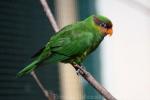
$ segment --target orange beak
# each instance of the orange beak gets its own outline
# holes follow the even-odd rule
[[[107,30],[106,33],[107,35],[111,36],[113,32],[112,28],[111,28]]]

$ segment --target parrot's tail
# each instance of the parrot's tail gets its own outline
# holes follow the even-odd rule
[[[34,61],[23,69],[17,73],[17,76],[20,77],[25,75],[29,73],[35,69],[38,65],[39,61],[37,60]]]

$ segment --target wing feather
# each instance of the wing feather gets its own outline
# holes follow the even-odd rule
[[[51,48],[52,55],[53,54],[58,54],[56,55],[51,57],[50,59],[54,59],[55,61],[55,57],[57,57],[61,56],[61,61],[64,60],[68,59],[72,57],[79,56],[77,55],[82,55],[91,45],[92,43],[91,42],[93,38],[92,34],[88,32],[82,32],[78,35],[80,36],[72,36],[65,38],[64,38],[61,40],[61,38],[59,38],[57,42],[56,40],[54,44],[54,42],[51,44],[49,44],[53,46],[53,48]],[[59,40],[63,41],[62,40],[64,41],[60,43],[62,44],[60,44]],[[58,44],[62,46],[57,47],[59,46],[57,46]],[[75,32],[74,34],[76,34]]]

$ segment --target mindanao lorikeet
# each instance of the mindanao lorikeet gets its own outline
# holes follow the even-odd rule
[[[20,76],[22,76],[30,72],[35,69],[42,63],[47,62],[51,63],[52,62],[56,62],[71,63],[81,64],[84,59],[93,51],[96,49],[106,35],[112,35],[112,22],[107,18],[103,16],[95,15],[91,15],[93,16],[90,16],[84,20],[70,25],[66,26],[63,28],[61,30],[51,37],[47,44],[32,57],[33,58],[33,62],[32,62],[18,73],[17,75]]]

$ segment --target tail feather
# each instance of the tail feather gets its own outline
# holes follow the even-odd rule
[[[37,68],[39,62],[40,61],[36,60],[34,61],[23,69],[17,73],[17,76],[20,77],[25,75],[29,73],[35,69],[36,68]]]

